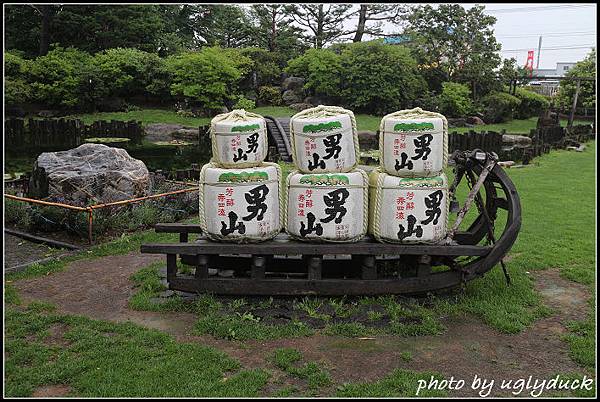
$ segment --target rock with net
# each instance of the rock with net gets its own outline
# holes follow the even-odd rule
[[[35,162],[30,180],[29,195],[33,197],[58,201],[73,205],[83,205],[103,203],[123,200],[150,195],[152,186],[149,171],[143,162],[131,157],[124,149],[110,147],[99,144],[85,144],[67,151],[41,153]]]

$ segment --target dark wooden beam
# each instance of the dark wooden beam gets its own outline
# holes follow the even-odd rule
[[[272,295],[276,296],[295,295],[325,295],[330,296],[357,295],[410,294],[421,294],[432,291],[455,287],[461,283],[461,273],[454,271],[447,271],[439,273],[434,273],[426,277],[419,277],[396,279],[366,280],[358,279],[323,279],[319,280],[301,279],[265,279],[243,278],[236,279],[212,278],[200,281],[181,278],[176,278],[170,281],[170,289],[188,292],[195,292],[228,295]]]
[[[202,254],[254,254],[258,255],[271,254],[300,254],[304,255],[341,254],[380,255],[386,254],[405,255],[432,255],[455,256],[484,256],[492,249],[488,246],[466,245],[429,245],[411,244],[407,245],[369,242],[361,242],[349,244],[326,244],[270,241],[253,244],[246,244],[207,242],[198,242],[190,243],[170,243],[142,244],[141,253],[160,254],[185,254],[189,255]]]

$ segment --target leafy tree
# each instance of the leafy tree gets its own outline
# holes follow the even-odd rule
[[[15,105],[29,101],[31,97],[31,87],[27,81],[27,76],[30,66],[30,61],[22,58],[21,56],[13,52],[4,52],[4,67],[5,71],[4,90],[5,101],[7,105]]]
[[[447,82],[442,83],[442,92],[439,96],[439,104],[440,112],[445,115],[451,117],[464,117],[473,111],[473,104],[471,100],[471,92],[468,86],[459,83]]]
[[[468,10],[457,4],[439,4],[435,8],[429,5],[420,6],[413,9],[408,15],[408,28],[404,31],[412,37],[410,44],[412,50],[427,78],[431,88],[437,91],[441,90],[441,83],[445,81],[464,83],[470,85],[474,100],[492,90],[496,73],[494,71],[500,64],[500,57],[498,53],[500,46],[496,41],[492,30],[497,18],[484,14],[484,6],[474,6]]]
[[[385,45],[378,41],[352,43],[344,48],[340,56],[341,60],[341,88],[340,93],[344,104],[351,108],[365,113],[384,114],[394,111],[415,106],[414,102],[416,98],[426,91],[427,85],[420,75],[415,60],[408,49],[402,46]]]
[[[156,54],[148,53],[137,49],[125,48],[116,48],[100,52],[95,55],[92,60],[86,71],[88,73],[87,80],[91,80],[94,88],[93,99],[98,99],[109,96],[116,96],[126,98],[130,98],[137,95],[145,95],[147,86],[151,85],[155,74],[154,70],[160,68],[160,59]]]
[[[400,19],[407,10],[406,5],[400,4],[360,4],[359,16],[356,28],[354,31],[350,31],[349,33],[354,33],[353,42],[361,42],[364,34],[368,34],[372,36],[381,36],[383,32],[382,26],[384,22],[395,24],[399,23]],[[370,21],[374,23],[369,26]]]
[[[327,96],[335,96],[339,95],[342,71],[341,66],[341,56],[328,49],[309,49],[301,56],[290,61],[285,71],[289,74],[305,78],[305,89],[311,91],[314,95]]]
[[[171,75],[171,94],[182,98],[204,109],[208,112],[219,110],[224,105],[238,99],[237,86],[239,81],[251,63],[249,59],[233,49],[224,49],[217,47],[207,47],[197,52],[187,52],[167,58],[166,66]]]
[[[516,117],[520,119],[526,119],[535,116],[539,116],[544,111],[548,109],[550,105],[550,101],[544,96],[524,88],[517,88],[515,96],[521,101],[516,112]]]
[[[348,17],[352,4],[302,4],[300,5],[292,4],[285,7],[286,13],[295,22],[309,33],[305,36],[315,49],[320,49],[337,40],[348,33],[343,28],[343,23]]]
[[[189,4],[177,5],[174,4],[170,5],[158,5],[157,8],[163,22],[163,30],[160,36],[157,51],[160,56],[164,56],[177,53],[186,49],[191,49],[194,44],[194,34],[195,36],[193,17],[196,12],[196,6]]]
[[[480,100],[484,110],[484,119],[486,123],[501,123],[513,119],[514,116],[521,102],[518,98],[507,93],[503,92],[491,92]]]
[[[198,6],[197,13],[194,19],[194,27],[197,37],[197,45],[202,46],[218,46],[226,48],[232,48],[249,46],[253,46],[253,27],[249,16],[244,9],[236,5],[204,5]]]
[[[74,48],[53,47],[45,56],[41,56],[31,61],[30,67],[28,73],[28,81],[31,82],[32,95],[37,102],[53,107],[73,107],[81,104],[83,100],[82,97],[81,86],[84,71],[91,61],[91,56],[87,53]]]
[[[586,57],[585,59],[575,64],[565,75],[567,77],[579,77],[596,78],[596,49],[594,48]],[[595,85],[595,81],[581,81],[580,86],[580,92],[577,101],[577,107],[582,107],[595,108],[596,104]],[[576,80],[562,80],[560,83],[558,100],[560,105],[564,108],[571,108],[576,90]]]
[[[161,38],[165,31],[164,16],[160,11],[159,6],[151,5],[77,5],[65,4],[61,6],[37,6],[13,5],[7,6],[6,35],[6,48],[24,50],[28,56],[35,56],[44,50],[46,43],[57,44],[62,47],[74,47],[90,53],[117,47],[129,47],[151,52],[159,50]]]
[[[292,18],[285,12],[285,6],[280,4],[257,4],[252,6],[250,13],[255,25],[253,30],[254,38],[254,42],[257,46],[282,55],[281,66],[290,59],[296,57],[306,50],[306,47],[302,40],[302,29],[291,24]]]

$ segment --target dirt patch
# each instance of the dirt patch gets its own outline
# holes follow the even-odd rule
[[[277,348],[285,347],[299,349],[306,361],[322,362],[323,366],[330,371],[335,383],[373,381],[381,379],[398,367],[418,371],[435,371],[447,376],[465,380],[467,386],[451,395],[477,396],[477,392],[469,387],[475,375],[497,381],[522,378],[547,379],[558,373],[582,372],[581,368],[569,358],[567,345],[560,338],[568,321],[585,316],[588,308],[587,301],[590,295],[585,286],[560,278],[558,270],[547,270],[533,273],[537,288],[554,312],[552,316],[538,321],[529,329],[514,335],[500,333],[473,317],[456,318],[442,322],[448,329],[443,335],[414,337],[376,336],[371,339],[354,339],[320,335],[302,338],[239,342],[216,339],[210,336],[191,336],[196,317],[187,313],[161,313],[130,311],[127,306],[128,298],[136,291],[128,276],[153,262],[162,260],[161,256],[144,255],[134,252],[127,255],[105,257],[100,259],[74,262],[65,271],[45,277],[19,281],[15,283],[23,299],[47,301],[56,304],[58,312],[84,315],[92,318],[120,322],[129,321],[172,334],[178,341],[195,342],[218,348],[241,362],[245,368],[272,367],[266,358]],[[290,311],[256,311],[274,319]],[[271,391],[280,389],[286,381],[280,378],[266,387]],[[510,396],[509,391],[502,391],[497,387],[491,395],[498,396]],[[404,358],[409,353],[412,359]]]
[[[68,396],[71,391],[71,387],[67,385],[61,384],[56,385],[46,385],[39,387],[33,392],[32,397],[57,397]]]
[[[22,239],[16,236],[5,234],[4,265],[5,271],[10,272],[16,267],[32,263],[36,261],[57,255],[66,251],[49,247],[45,245],[32,242]]]
[[[53,346],[66,347],[70,345],[72,342],[64,338],[64,334],[69,330],[69,326],[65,324],[61,323],[53,324],[49,329],[49,335],[44,339],[44,343]]]
[[[43,300],[55,304],[59,312],[86,316],[95,319],[122,322],[130,321],[144,326],[161,330],[173,334],[189,333],[196,319],[194,315],[185,313],[166,313],[133,311],[128,308],[128,300],[135,292],[134,285],[128,278],[140,269],[154,262],[162,260],[162,256],[141,254],[137,251],[126,255],[104,257],[92,260],[81,260],[71,263],[66,270],[47,276],[18,281],[15,285],[24,301]]]

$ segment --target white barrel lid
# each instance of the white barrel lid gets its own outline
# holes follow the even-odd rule
[[[398,177],[384,173],[380,173],[384,175],[383,183],[383,187],[388,188],[396,188],[400,189],[404,188],[417,190],[421,189],[425,190],[430,189],[444,189],[448,187],[448,181],[446,175],[442,173],[436,176],[419,178]]]
[[[295,134],[303,136],[319,135],[325,135],[333,133],[345,132],[352,129],[352,123],[350,115],[344,113],[333,116],[315,117],[293,116],[291,120]]]
[[[320,186],[326,187],[365,186],[367,185],[367,178],[359,171],[355,170],[347,173],[294,173],[290,174],[289,181],[289,186],[308,186],[316,188]]]
[[[256,167],[237,169],[227,169],[216,167],[211,164],[205,171],[203,183],[210,185],[211,184],[229,183],[243,185],[252,185],[255,183],[262,183],[270,181],[279,181],[278,170],[274,165],[263,165]]]

